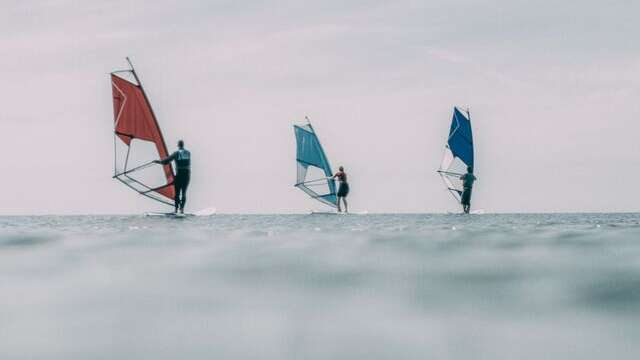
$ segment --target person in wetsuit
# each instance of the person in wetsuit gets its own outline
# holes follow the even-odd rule
[[[341,204],[340,202],[342,198],[344,205],[345,209],[345,213],[348,213],[348,206],[346,198],[349,192],[349,185],[347,181],[347,175],[344,171],[343,166],[339,166],[339,170],[331,179],[338,179],[339,185],[337,196],[337,206],[338,212],[341,212]]]
[[[467,168],[467,173],[462,175],[460,179],[463,183],[463,191],[461,195],[461,205],[462,203],[464,213],[467,214],[470,212],[470,204],[473,184],[477,179],[473,174],[473,170],[472,166]]]
[[[164,159],[153,161],[157,163],[165,165],[175,161],[176,169],[176,175],[174,179],[175,195],[175,212],[184,213],[184,208],[186,201],[186,194],[190,179],[190,152],[184,148],[184,144],[183,140],[179,140],[177,145],[179,149]]]

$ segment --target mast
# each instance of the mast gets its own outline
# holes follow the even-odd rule
[[[307,121],[307,124],[314,134],[315,134],[315,130],[312,125],[309,118],[307,117],[309,116],[305,116],[305,120]],[[317,135],[316,136],[317,138]]]
[[[138,76],[132,63],[129,57],[125,57],[131,69],[131,72],[133,75],[140,88],[146,102],[151,112],[155,124],[159,130],[160,139],[164,150],[168,156],[168,151],[164,137],[163,133],[159,125],[158,121],[150,101],[145,90],[141,81]],[[172,175],[173,175],[173,168],[170,166]]]
[[[471,123],[470,107],[468,106],[467,105],[466,111],[469,122]],[[476,171],[475,170],[475,161],[474,161],[474,165],[472,166],[472,170]],[[475,160],[475,149],[473,149],[474,154],[474,158]]]

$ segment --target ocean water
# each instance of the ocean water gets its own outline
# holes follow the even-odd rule
[[[149,218],[142,216],[0,217],[0,359],[469,359],[640,359],[640,214],[486,215],[449,215],[221,215],[180,219]]]

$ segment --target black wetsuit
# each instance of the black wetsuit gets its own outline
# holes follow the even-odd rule
[[[473,184],[476,180],[477,179],[472,173],[469,173],[462,175],[460,179],[463,181],[463,191],[461,195],[461,204],[464,205],[470,205],[471,196],[472,192]]]
[[[190,179],[190,152],[185,149],[180,149],[161,161],[161,163],[166,164],[170,163],[171,161],[175,161],[176,165],[176,175],[174,179],[175,197],[175,206],[176,212],[181,209],[183,212],[186,201],[186,194]]]
[[[338,172],[335,176],[338,177],[339,183],[339,189],[338,187],[337,197],[347,197],[350,189],[349,190],[349,185],[347,181],[347,177],[346,173],[342,172]]]

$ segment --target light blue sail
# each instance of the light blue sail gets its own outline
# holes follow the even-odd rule
[[[297,152],[296,158],[298,171],[297,172],[297,181],[295,185],[313,198],[329,206],[336,207],[336,187],[335,182],[331,179],[327,179],[333,176],[332,169],[316,134],[311,124],[300,125],[294,125],[294,130],[296,138]],[[307,178],[310,172],[311,167],[319,168],[325,177],[311,178]]]

